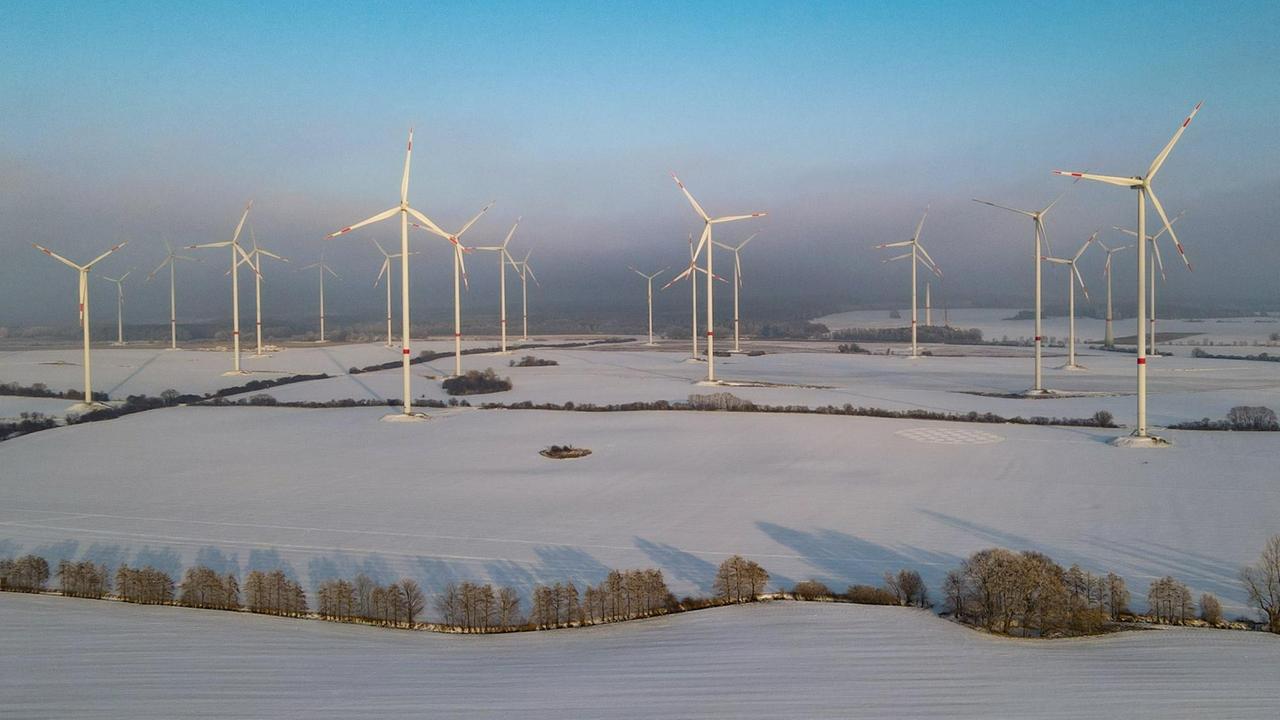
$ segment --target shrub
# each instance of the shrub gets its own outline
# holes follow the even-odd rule
[[[1116,427],[1114,423],[1114,416],[1108,411],[1104,410],[1100,410],[1094,413],[1093,419],[1096,427],[1111,428]]]
[[[540,451],[540,454],[546,457],[554,459],[570,459],[584,457],[591,454],[592,450],[584,448],[578,448],[571,445],[553,445]]]
[[[796,599],[809,601],[821,599],[829,599],[835,596],[833,592],[822,582],[814,580],[808,580],[796,583],[792,590],[792,594]]]
[[[849,354],[871,354],[871,352],[863,348],[856,343],[851,342],[839,344],[837,347],[838,352]]]
[[[888,605],[892,606],[899,605],[898,597],[891,592],[882,588],[868,585],[850,585],[846,591],[843,598],[852,603],[874,605]]]
[[[1223,620],[1221,605],[1217,598],[1213,594],[1205,593],[1200,598],[1200,619],[1211,625],[1219,625]]]
[[[522,357],[519,361],[513,360],[509,362],[509,366],[514,367],[534,367],[555,366],[559,365],[557,361],[537,358],[533,356],[527,355]]]
[[[491,367],[482,372],[474,370],[468,371],[463,375],[449,378],[444,381],[442,385],[449,395],[461,395],[484,394],[507,391],[512,389],[512,384],[508,378],[499,378]]]

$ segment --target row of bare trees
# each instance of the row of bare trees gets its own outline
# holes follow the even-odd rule
[[[170,604],[174,601],[175,583],[167,573],[149,566],[141,568],[131,568],[126,564],[122,564],[115,573],[116,596],[123,601],[144,604]]]
[[[0,590],[24,592],[42,592],[49,577],[49,565],[44,558],[34,555],[28,555],[15,559],[6,559],[0,560]]]
[[[525,623],[521,615],[519,594],[511,587],[501,587],[496,592],[492,585],[465,582],[449,583],[435,601],[435,607],[443,625],[466,632],[499,632],[517,629]],[[568,591],[561,585],[557,584],[555,592],[560,596],[567,597]],[[535,607],[541,591],[547,589],[540,585],[534,590]],[[577,593],[575,588],[572,593],[576,600]],[[573,587],[571,582],[566,587]]]
[[[210,568],[203,566],[196,566],[189,569],[179,587],[178,604],[190,607],[229,610],[241,608],[239,583],[234,574],[221,575]]]
[[[57,576],[62,594],[75,597],[96,598],[103,598],[111,590],[111,578],[107,567],[101,564],[96,565],[90,561],[73,562],[63,559],[58,565]]]
[[[320,584],[317,590],[317,612],[321,618],[342,621],[361,620],[394,627],[399,626],[414,627],[425,607],[425,596],[418,583],[408,578],[383,586],[362,573],[352,581],[341,579],[331,579]]]
[[[292,616],[300,616],[308,614],[308,605],[305,593],[300,584],[290,579],[283,570],[278,569],[267,573],[256,570],[250,572],[246,578],[244,585],[245,607],[252,612],[275,615]]]

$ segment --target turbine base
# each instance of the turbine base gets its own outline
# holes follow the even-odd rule
[[[252,374],[248,371],[242,370],[232,370],[221,373],[221,375],[226,377],[241,376],[246,376]]]
[[[95,401],[93,402],[78,402],[68,407],[64,412],[66,416],[76,416],[98,410],[109,409],[110,405]]]
[[[1113,446],[1125,448],[1150,449],[1170,447],[1172,444],[1171,440],[1152,435],[1141,436],[1135,435],[1128,435],[1130,436],[1117,437],[1110,442]]]
[[[426,421],[430,419],[425,413],[417,412],[412,412],[408,414],[401,412],[386,414],[380,418],[380,422],[393,423],[410,423]]]

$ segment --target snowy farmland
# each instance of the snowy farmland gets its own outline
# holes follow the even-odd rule
[[[914,610],[845,605],[780,603],[732,607],[586,630],[471,637],[399,632],[238,614],[13,595],[0,597],[0,630],[8,651],[0,655],[0,692],[7,713],[22,717],[170,718],[175,716],[340,718],[392,716],[566,718],[740,718],[744,717],[913,718],[1273,718],[1280,693],[1280,639],[1266,634],[1175,629],[1048,643],[990,638]]]

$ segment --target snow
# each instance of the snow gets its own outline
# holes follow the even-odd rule
[[[384,409],[190,408],[159,409],[114,420],[46,431],[0,443],[0,556],[36,552],[53,562],[65,558],[153,565],[177,574],[196,561],[224,570],[285,569],[311,589],[322,579],[364,572],[385,583],[408,575],[432,591],[455,579],[490,581],[527,591],[535,582],[598,582],[609,568],[661,567],[677,594],[709,592],[715,566],[735,552],[762,562],[778,586],[814,576],[835,588],[878,581],[884,571],[917,567],[936,592],[944,574],[969,553],[992,545],[1043,551],[1064,564],[1123,574],[1139,598],[1150,580],[1172,573],[1198,592],[1218,593],[1231,615],[1245,611],[1237,568],[1254,560],[1280,513],[1280,489],[1274,481],[1280,434],[1170,432],[1175,446],[1159,451],[1124,451],[1106,444],[1118,431],[909,421],[846,417],[680,412],[588,413],[462,409],[432,412],[433,420],[412,424],[378,423]],[[537,453],[547,445],[568,443],[593,449],[592,456],[571,462],[548,460]]]
[[[671,617],[582,630],[471,637],[404,632],[208,611],[5,594],[0,596],[0,632],[7,644],[0,656],[0,693],[7,713],[26,718],[158,718],[206,716],[224,718],[474,717],[723,718],[762,717],[863,718],[1204,718],[1273,718],[1280,693],[1280,638],[1257,633],[1180,629],[1127,633],[1095,639],[1044,642],[997,639],[959,627],[920,611],[847,605],[778,603],[710,610]]]

